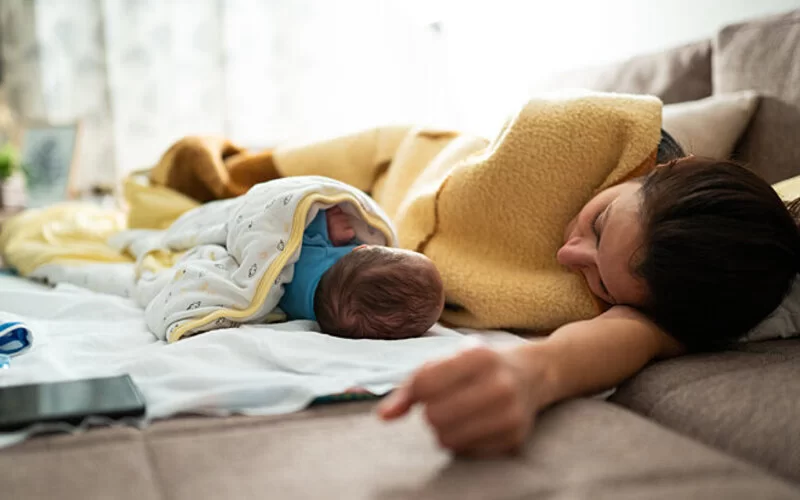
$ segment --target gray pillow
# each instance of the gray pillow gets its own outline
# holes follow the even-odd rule
[[[532,92],[555,90],[565,88],[584,88],[598,91],[656,95],[666,104],[702,99],[712,94],[711,69],[711,41],[702,41],[662,52],[637,56],[623,62],[597,67],[558,73],[545,76],[531,86]]]
[[[772,183],[800,174],[800,143],[797,139],[800,128],[800,9],[790,13],[726,27],[717,36],[714,54],[714,94],[753,89],[761,95],[761,102],[748,130],[737,148],[736,157],[748,163],[754,171]]]

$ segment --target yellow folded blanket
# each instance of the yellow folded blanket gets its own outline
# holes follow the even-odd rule
[[[125,228],[125,214],[119,211],[99,208],[90,204],[72,202],[60,204],[44,208],[25,211],[5,222],[0,233],[0,253],[5,263],[12,266],[23,276],[28,276],[41,266],[55,262],[94,263],[102,262],[111,263],[132,262],[132,258],[117,251],[106,243],[107,239]]]
[[[443,277],[448,305],[442,319],[452,325],[479,328],[517,328],[544,332],[570,322],[598,315],[600,305],[594,300],[581,277],[562,268],[555,259],[567,223],[599,191],[654,167],[661,126],[661,101],[651,97],[583,92],[573,92],[530,99],[492,141],[448,132],[413,130],[407,134],[392,155],[388,169],[376,168],[388,153],[369,140],[385,138],[380,129],[320,143],[273,150],[274,165],[283,177],[310,172],[330,176],[369,191],[396,224],[400,246],[425,253],[436,263]]]
[[[89,203],[68,202],[22,212],[4,223],[0,232],[0,255],[6,264],[13,266],[22,276],[29,276],[42,266],[55,263],[69,263],[75,266],[90,263],[131,263],[135,260],[132,255],[108,244],[109,238],[127,229],[166,229],[185,212],[201,204],[172,189],[150,184],[139,174],[135,173],[124,182],[125,209],[102,208]],[[152,255],[147,261],[157,261],[161,256],[161,264],[172,262],[174,256]]]

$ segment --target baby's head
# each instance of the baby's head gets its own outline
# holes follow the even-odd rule
[[[394,248],[375,246],[365,246],[356,249],[343,257],[322,276],[315,295],[314,306],[316,316],[323,332],[346,338],[387,339],[401,339],[421,336],[438,320],[444,306],[444,293],[442,280],[433,262],[422,254]]]

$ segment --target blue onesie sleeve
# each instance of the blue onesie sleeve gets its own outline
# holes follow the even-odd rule
[[[299,319],[316,320],[314,308],[314,298],[321,276],[340,259],[358,245],[334,246],[330,240],[327,229],[326,211],[320,210],[304,232],[302,244],[298,261],[294,265],[294,273],[292,281],[284,285],[284,293],[278,305],[287,315],[290,320]]]

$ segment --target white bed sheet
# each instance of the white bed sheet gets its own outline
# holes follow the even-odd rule
[[[251,414],[274,414],[299,411],[318,397],[339,393],[357,386],[379,395],[388,392],[424,362],[452,353],[485,340],[515,342],[510,334],[470,332],[466,335],[437,325],[430,335],[422,338],[398,341],[347,340],[316,333],[314,322],[298,321],[273,325],[246,326],[206,333],[167,346],[146,329],[143,311],[130,299],[96,293],[68,284],[52,289],[16,277],[0,276],[0,311],[18,315],[33,331],[35,340],[32,350],[12,359],[10,369],[0,370],[0,386],[75,379],[129,373],[146,398],[148,420],[183,413],[228,414],[232,412]]]

